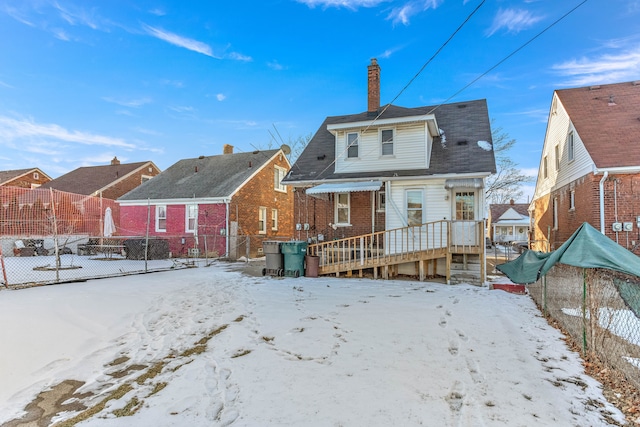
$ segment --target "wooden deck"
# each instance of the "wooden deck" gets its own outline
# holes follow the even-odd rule
[[[374,278],[382,277],[387,280],[398,273],[398,267],[403,264],[415,263],[415,270],[420,280],[425,280],[430,271],[434,275],[438,270],[438,260],[444,260],[444,268],[440,268],[440,274],[446,277],[447,283],[450,282],[452,271],[452,255],[457,254],[470,255],[484,259],[484,221],[449,221],[444,220],[420,225],[390,230],[310,245],[307,251],[308,255],[319,257],[318,275],[330,274],[351,276],[355,273],[362,278],[366,270],[371,270]],[[480,262],[479,281],[484,283],[486,276],[484,262]]]

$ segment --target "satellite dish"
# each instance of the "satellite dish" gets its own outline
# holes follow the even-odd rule
[[[291,153],[291,147],[286,144],[282,144],[280,148],[286,156],[287,155]]]

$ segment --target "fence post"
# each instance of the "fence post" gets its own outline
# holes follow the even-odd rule
[[[0,240],[0,266],[2,269],[3,276],[5,288],[9,289],[8,288],[8,281],[6,273],[5,263],[4,262],[4,258],[2,250],[2,243]]]
[[[583,355],[586,355],[587,345],[587,330],[586,332],[587,324],[587,319],[586,300],[587,296],[586,275],[586,268],[583,268],[583,289],[582,308],[582,312],[583,340]]]

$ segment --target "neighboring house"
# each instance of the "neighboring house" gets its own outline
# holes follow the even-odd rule
[[[12,170],[4,171],[0,171],[0,186],[27,188],[36,188],[52,180],[50,177],[38,168],[31,168],[29,169]]]
[[[159,174],[160,170],[153,162],[149,161],[121,164],[115,156],[109,165],[82,167],[78,168],[43,185],[42,188],[50,188],[61,191],[90,196],[96,196],[114,200],[123,195]]]
[[[485,178],[496,171],[489,118],[485,100],[480,100],[414,108],[405,108],[389,104],[380,108],[380,68],[373,58],[368,68],[368,110],[358,114],[327,117],[292,167],[284,182],[295,188],[294,219],[296,226],[295,238],[319,243],[318,247],[310,246],[310,253],[320,252],[320,274],[361,271],[373,265],[382,267],[383,277],[394,274],[441,275],[451,279],[449,268],[452,261],[450,246],[464,241],[468,250],[462,257],[465,265],[472,259],[479,265],[484,254]],[[341,256],[361,257],[356,265],[337,265],[324,256],[340,244],[360,246],[366,240],[367,249],[344,249]],[[389,259],[383,262],[372,255],[408,252],[421,252],[414,261],[402,263]],[[415,247],[411,248],[402,243],[399,232],[392,236],[387,231],[401,228]],[[436,224],[429,231],[410,228],[426,223]],[[434,245],[443,245],[427,256],[425,251],[435,249]],[[475,280],[484,281],[483,272]],[[378,267],[372,273],[377,277]]]
[[[530,209],[532,218],[534,249],[542,250],[555,249],[567,240],[582,223],[587,222],[618,243],[638,253],[640,235],[640,81],[557,90],[553,94],[536,187]]]
[[[280,149],[233,154],[233,146],[225,145],[222,155],[180,160],[153,179],[118,199],[120,206],[120,225],[128,235],[161,237],[167,239],[173,256],[209,254],[234,258],[245,256],[253,257],[262,253],[262,241],[273,239],[290,239],[293,228],[292,217],[293,191],[280,183],[291,166],[285,154]]]
[[[525,243],[529,241],[529,234],[530,218],[528,212],[529,204],[521,203],[516,203],[512,200],[507,204],[491,204],[489,209],[488,228],[490,231],[490,238],[493,243],[502,244],[516,242],[523,242]]]

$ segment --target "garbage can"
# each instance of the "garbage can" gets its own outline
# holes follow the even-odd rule
[[[284,275],[290,277],[299,277],[304,275],[304,262],[307,246],[307,241],[288,241],[281,243],[281,251],[284,256]]]
[[[319,258],[318,256],[306,255],[305,259],[306,263],[306,267],[305,274],[306,277],[318,277],[319,263]]]
[[[266,266],[262,272],[263,275],[280,276],[284,275],[283,259],[283,255],[280,248],[282,242],[278,241],[263,241],[263,251],[265,255],[266,259]]]

